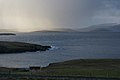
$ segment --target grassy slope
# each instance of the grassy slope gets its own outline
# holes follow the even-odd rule
[[[57,63],[51,64],[42,70],[44,71],[39,74],[44,75],[59,75],[57,76],[62,75],[66,76],[68,75],[83,76],[92,77],[90,76],[95,77],[119,77],[120,79],[120,59],[95,59],[97,60],[93,59],[95,60],[89,59],[85,59],[87,60],[74,60],[68,61]]]
[[[6,68],[0,68],[0,73],[13,74],[17,74],[21,75],[19,74],[26,75],[34,75],[49,76],[76,76],[91,77],[101,77],[120,78],[120,59],[81,59],[79,60],[74,60],[62,62],[57,63],[53,63],[46,67],[42,68],[42,70],[40,71],[35,72],[20,70],[22,69]]]

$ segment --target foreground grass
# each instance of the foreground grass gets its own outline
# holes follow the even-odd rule
[[[81,77],[79,76],[88,77],[99,77],[114,78],[120,78],[120,59],[82,59],[78,60],[72,60],[63,62],[53,63],[46,67],[43,67],[41,71],[26,71],[18,69],[8,68],[10,69],[6,68],[0,68],[0,72],[11,74],[25,75],[29,75],[34,76],[32,75],[45,76],[76,76],[77,78],[77,76]]]
[[[94,77],[115,77],[120,78],[120,59],[85,59],[81,60],[74,60],[62,62],[50,64],[50,65],[42,69],[42,71],[38,74],[43,75],[49,75],[60,76],[58,75],[67,76],[79,76]]]

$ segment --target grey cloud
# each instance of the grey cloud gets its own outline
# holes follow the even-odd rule
[[[120,5],[119,6],[120,1],[118,0],[0,0],[0,9],[1,15],[0,13],[1,19],[0,18],[1,23],[3,20],[3,24],[5,24],[6,28],[11,25],[11,26],[15,26],[13,27],[14,29],[17,25],[18,26],[17,28],[24,26],[28,26],[32,27],[36,29],[42,29],[40,28],[47,29],[48,27],[51,28],[72,28],[78,28],[90,25],[103,23],[108,22],[119,22]],[[9,22],[8,18],[11,18],[12,22]],[[11,17],[12,15],[13,19]],[[6,17],[7,16],[9,17]],[[19,22],[16,22],[17,21]],[[47,25],[44,25],[45,24]]]

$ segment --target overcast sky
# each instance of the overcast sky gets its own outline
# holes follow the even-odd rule
[[[85,27],[96,24],[107,23],[120,23],[120,0],[0,0],[0,29],[14,29],[20,31],[26,31],[39,30],[43,30],[55,28],[78,28]]]

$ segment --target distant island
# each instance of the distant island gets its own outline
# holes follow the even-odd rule
[[[50,49],[48,48],[52,48],[49,46],[45,46],[34,44],[27,43],[19,42],[12,42],[4,41],[0,41],[0,54],[9,53],[17,53],[30,52],[41,51],[45,51]]]
[[[11,33],[0,33],[0,35],[15,35],[17,34]]]

